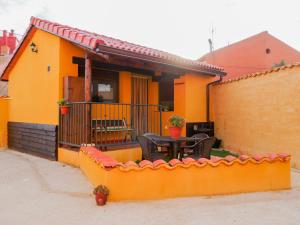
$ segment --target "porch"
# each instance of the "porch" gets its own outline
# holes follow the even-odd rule
[[[68,104],[69,108],[68,114],[64,115],[60,114],[59,125],[59,145],[79,148],[82,145],[96,146],[99,149],[104,150],[125,148],[137,146],[137,139],[136,137],[145,133],[154,133],[162,136],[162,105],[138,104],[104,103],[96,102],[74,102]]]

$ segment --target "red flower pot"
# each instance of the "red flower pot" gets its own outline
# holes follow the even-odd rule
[[[101,206],[106,204],[107,199],[107,195],[104,194],[100,192],[95,194],[95,199],[98,206]]]
[[[181,135],[182,128],[180,127],[169,127],[170,136],[175,139],[178,139]]]
[[[61,106],[60,108],[61,110],[61,114],[64,115],[68,114],[69,110],[69,106]]]

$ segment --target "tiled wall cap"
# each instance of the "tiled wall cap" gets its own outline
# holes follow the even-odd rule
[[[231,155],[227,155],[224,159],[229,162],[231,162],[237,159],[237,157]]]
[[[189,157],[187,158],[182,159],[182,161],[184,164],[188,164],[196,162],[196,160],[192,158]]]
[[[133,161],[129,161],[125,163],[125,167],[138,167],[138,165]]]
[[[201,158],[196,161],[200,164],[204,164],[210,161],[209,159],[205,158]]]
[[[212,156],[210,161],[214,163],[218,162],[223,159],[223,158],[216,156]]]
[[[151,161],[147,160],[142,160],[139,164],[139,166],[143,168],[144,167],[149,166],[153,166],[153,163]]]
[[[167,164],[166,161],[165,161],[161,159],[157,160],[156,159],[153,163],[153,166],[156,167],[163,164]]]
[[[172,166],[174,166],[178,164],[183,164],[181,163],[183,162],[178,159],[173,159],[169,161],[169,164]]]
[[[268,156],[261,154],[260,154],[255,154],[252,158],[256,160],[256,161],[260,161]]]
[[[249,159],[251,157],[247,155],[240,155],[239,158],[241,161],[244,161]]]

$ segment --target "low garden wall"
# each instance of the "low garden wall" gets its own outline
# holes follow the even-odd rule
[[[172,198],[179,197],[209,195],[217,195],[248,192],[269,191],[286,189],[290,189],[290,156],[285,154],[258,155],[253,157],[242,155],[238,158],[232,156],[228,156],[224,158],[214,157],[210,160],[202,158],[196,161],[188,157],[182,161],[174,159],[167,163],[163,160],[159,160],[152,162],[145,160],[138,163],[131,161],[123,163],[116,160],[93,147],[82,147],[76,160],[77,164],[93,185],[94,186],[102,184],[108,187],[110,191],[109,201],[134,200],[142,200]]]
[[[8,105],[9,101],[7,98],[1,97],[0,98],[0,149],[6,148],[7,146],[7,131],[8,113]]]

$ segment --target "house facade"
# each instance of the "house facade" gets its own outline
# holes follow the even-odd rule
[[[8,143],[9,147],[39,154],[53,158],[57,157],[57,145],[62,145],[77,148],[82,144],[95,145],[102,149],[130,148],[136,141],[136,136],[148,132],[168,135],[167,122],[169,116],[176,114],[185,118],[188,126],[183,130],[186,136],[190,128],[197,129],[201,126],[206,126],[207,102],[207,85],[225,75],[222,69],[206,63],[185,59],[175,55],[104,36],[36,18],[32,18],[26,34],[11,59],[3,69],[1,73],[1,79],[8,82],[8,94],[10,98],[8,109]],[[63,116],[59,112],[59,107],[57,103],[62,97],[69,102],[69,113]]]
[[[283,61],[287,64],[291,64],[296,63],[300,61],[300,52],[265,31],[235,43],[231,44],[227,46],[216,50],[201,57],[198,61],[209,63],[223,67],[227,74],[224,78],[224,80],[228,80],[233,79],[249,74],[262,71],[269,70],[275,65],[279,64]]]

